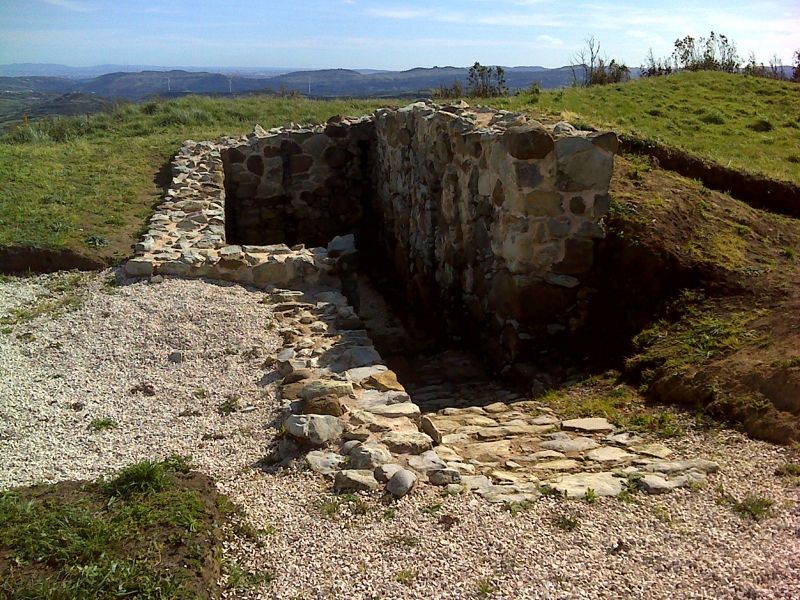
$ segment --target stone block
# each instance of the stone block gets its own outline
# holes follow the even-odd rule
[[[535,124],[521,126],[509,128],[502,137],[502,144],[510,155],[517,159],[524,160],[539,159],[543,158],[554,150],[554,139],[542,126]]]

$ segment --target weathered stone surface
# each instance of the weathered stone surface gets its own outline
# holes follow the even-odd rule
[[[616,463],[631,459],[636,456],[618,448],[605,446],[587,452],[586,457],[590,460],[598,462]]]
[[[328,255],[333,258],[347,254],[354,253],[356,250],[354,235],[350,234],[345,236],[336,236],[330,241],[327,247]]]
[[[403,466],[393,463],[383,464],[376,467],[373,473],[375,477],[379,482],[384,483],[388,482],[394,475],[394,474],[403,469]]]
[[[398,382],[396,374],[392,371],[385,371],[371,375],[367,378],[366,385],[370,387],[373,387],[381,391],[405,391],[403,386]]]
[[[706,473],[716,473],[719,469],[719,465],[715,462],[703,459],[690,459],[677,461],[659,460],[654,460],[642,466],[641,470],[646,471],[669,474],[685,472],[685,471],[694,470]]]
[[[311,451],[306,456],[306,461],[310,469],[315,472],[327,475],[331,475],[338,471],[345,462],[345,457],[337,453],[320,451]]]
[[[384,365],[370,365],[372,366],[354,368],[354,369],[347,370],[342,374],[349,380],[356,384],[361,384],[361,385],[373,375],[387,371],[389,369]]]
[[[599,445],[594,439],[585,437],[579,437],[575,438],[559,439],[545,441],[540,443],[540,447],[546,450],[550,450],[567,453],[572,452],[581,452],[597,448]]]
[[[375,478],[372,471],[366,470],[359,470],[348,469],[336,472],[334,487],[336,491],[372,491],[378,489],[379,483]]]
[[[413,488],[417,481],[417,476],[411,471],[404,469],[400,469],[395,473],[387,483],[386,489],[393,497],[400,498],[408,494]]]
[[[434,485],[443,486],[461,482],[461,474],[459,470],[451,468],[447,468],[445,469],[435,469],[427,471],[427,476],[430,483]]]
[[[357,346],[347,350],[332,364],[329,367],[331,371],[338,373],[359,367],[369,366],[381,362],[381,357],[375,348],[371,346]]]
[[[563,421],[561,425],[562,429],[576,431],[593,433],[607,431],[613,431],[615,427],[604,418],[596,417],[588,418],[574,419]]]
[[[411,432],[391,431],[382,436],[381,440],[392,452],[408,454],[419,454],[432,449],[432,439],[427,435],[421,432]]]
[[[554,141],[551,135],[539,125],[532,125],[509,128],[502,138],[503,144],[510,155],[515,158],[523,160],[542,159],[555,149]]]
[[[295,369],[293,365],[288,365],[292,367],[290,371],[284,376],[283,384],[287,384],[296,383],[313,377],[313,372],[311,369],[303,368],[299,368]],[[290,361],[286,361],[287,363]]]
[[[414,419],[418,418],[420,414],[420,410],[418,406],[410,402],[406,402],[388,405],[373,405],[366,408],[366,410],[376,415],[390,418],[403,417]]]
[[[461,452],[464,458],[475,460],[488,463],[499,462],[509,456],[511,452],[511,443],[508,439],[492,442],[486,442],[471,444],[463,448]]]
[[[314,445],[323,445],[340,437],[344,430],[341,420],[334,416],[322,415],[290,415],[284,423],[284,427],[289,434],[299,439],[307,441]]]
[[[685,487],[689,484],[689,479],[684,476],[669,480],[661,476],[653,474],[648,474],[637,480],[638,487],[644,492],[652,495],[666,493],[678,488]]]
[[[128,276],[133,277],[146,277],[153,274],[153,264],[152,260],[144,258],[133,258],[128,261],[125,266],[125,270]]]
[[[302,412],[305,414],[310,414],[329,415],[337,417],[341,417],[345,411],[341,402],[336,396],[321,396],[302,401]]]
[[[639,454],[656,458],[665,459],[673,454],[673,451],[663,444],[657,443],[651,443],[649,444],[642,444],[631,446],[631,450]]]
[[[304,384],[299,394],[302,399],[307,401],[316,398],[326,396],[331,396],[337,398],[353,395],[354,392],[352,384],[348,381],[344,381],[328,379],[319,379]]]
[[[354,469],[368,469],[372,470],[381,465],[392,462],[393,456],[385,446],[376,442],[368,442],[359,445],[352,449],[349,454],[350,460],[349,466]]]
[[[613,473],[607,472],[602,472],[598,473],[580,473],[561,476],[549,481],[544,484],[563,494],[569,498],[582,498],[586,496],[587,490],[591,489],[596,496],[616,496],[620,494],[622,490],[622,481],[620,477],[615,477]]]
[[[537,469],[558,471],[571,470],[579,468],[583,465],[579,462],[571,459],[558,459],[549,461],[539,462],[533,466]]]
[[[420,473],[426,473],[431,470],[442,469],[447,468],[447,465],[434,450],[429,450],[417,456],[412,456],[408,457],[408,463],[409,467]]]

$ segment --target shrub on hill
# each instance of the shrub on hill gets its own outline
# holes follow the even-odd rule
[[[796,82],[800,82],[800,48],[794,54],[794,62],[793,69],[792,80]]]
[[[573,74],[574,84],[584,86],[613,84],[620,83],[630,80],[630,69],[622,62],[613,59],[609,60],[600,56],[600,42],[593,36],[584,41],[586,45],[573,56]],[[580,80],[578,76],[579,71],[581,75]]]

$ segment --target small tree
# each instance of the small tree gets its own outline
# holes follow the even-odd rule
[[[437,99],[454,99],[461,98],[465,95],[462,83],[458,81],[456,81],[450,86],[444,86],[434,89],[432,96]]]
[[[573,76],[573,83],[576,85],[581,85],[585,86],[590,85],[593,71],[595,71],[600,52],[600,42],[593,36],[584,40],[586,45],[573,55],[571,68]],[[578,68],[580,71],[580,80],[578,77]]]
[[[600,57],[600,44],[593,36],[585,40],[586,46],[573,56],[573,64],[576,60],[578,65],[572,64],[573,81],[574,85],[600,85],[623,82],[630,80],[630,69],[623,63],[613,59],[609,61],[605,58]]]
[[[792,80],[796,82],[800,82],[800,49],[795,51],[793,58],[794,60],[792,75]]]
[[[468,71],[467,90],[469,96],[483,98],[509,95],[504,70],[501,66],[493,67],[483,66],[478,61]]]
[[[640,67],[640,75],[643,77],[653,77],[669,75],[673,72],[673,68],[670,58],[658,59],[654,57],[651,47],[645,60],[645,64]]]
[[[736,72],[741,64],[741,60],[736,53],[736,45],[726,36],[712,31],[707,39],[703,37],[697,38],[689,36],[676,40],[674,44],[673,58],[677,68],[692,71],[708,70],[713,71]]]

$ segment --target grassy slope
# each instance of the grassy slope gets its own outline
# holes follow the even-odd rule
[[[252,97],[230,100],[195,97],[173,101],[122,106],[115,111],[92,116],[58,120],[50,127],[34,125],[21,133],[19,141],[0,143],[0,245],[18,245],[72,249],[85,254],[117,259],[130,255],[132,245],[162,192],[154,180],[158,172],[185,139],[214,139],[224,135],[238,135],[251,131],[256,122],[267,128],[291,123],[321,123],[334,114],[364,114],[385,103],[373,101],[349,102],[345,101],[323,102]]]
[[[334,114],[364,114],[381,105],[382,101],[330,101],[282,100],[256,96],[230,99],[194,97],[165,102],[123,106],[114,111],[91,116],[57,120],[51,127],[34,124],[14,143],[0,139],[0,246],[13,245],[65,248],[95,257],[114,260],[128,256],[137,236],[162,193],[154,178],[185,138],[206,139],[249,132],[256,121],[266,128],[293,122],[321,122]],[[623,85],[544,92],[535,104],[529,95],[487,101],[494,106],[528,112],[538,111],[660,141],[722,164],[800,183],[800,85],[715,73],[683,73],[669,77],[632,82]],[[774,128],[763,133],[748,128],[763,119]]]
[[[611,128],[620,133],[628,133],[683,149],[690,153],[739,170],[764,174],[772,178],[800,183],[800,84],[721,73],[687,72],[666,77],[640,80],[624,84],[543,92],[535,104],[525,95],[489,102],[493,105],[519,111],[539,110],[575,122]],[[773,127],[768,131],[753,130],[767,127]]]
[[[217,578],[221,528],[232,508],[227,499],[216,494],[212,482],[202,475],[189,475],[187,462],[182,459],[157,463],[147,462],[131,465],[112,480],[85,483],[71,482],[0,491],[0,598],[37,599],[142,598],[212,598]]]

